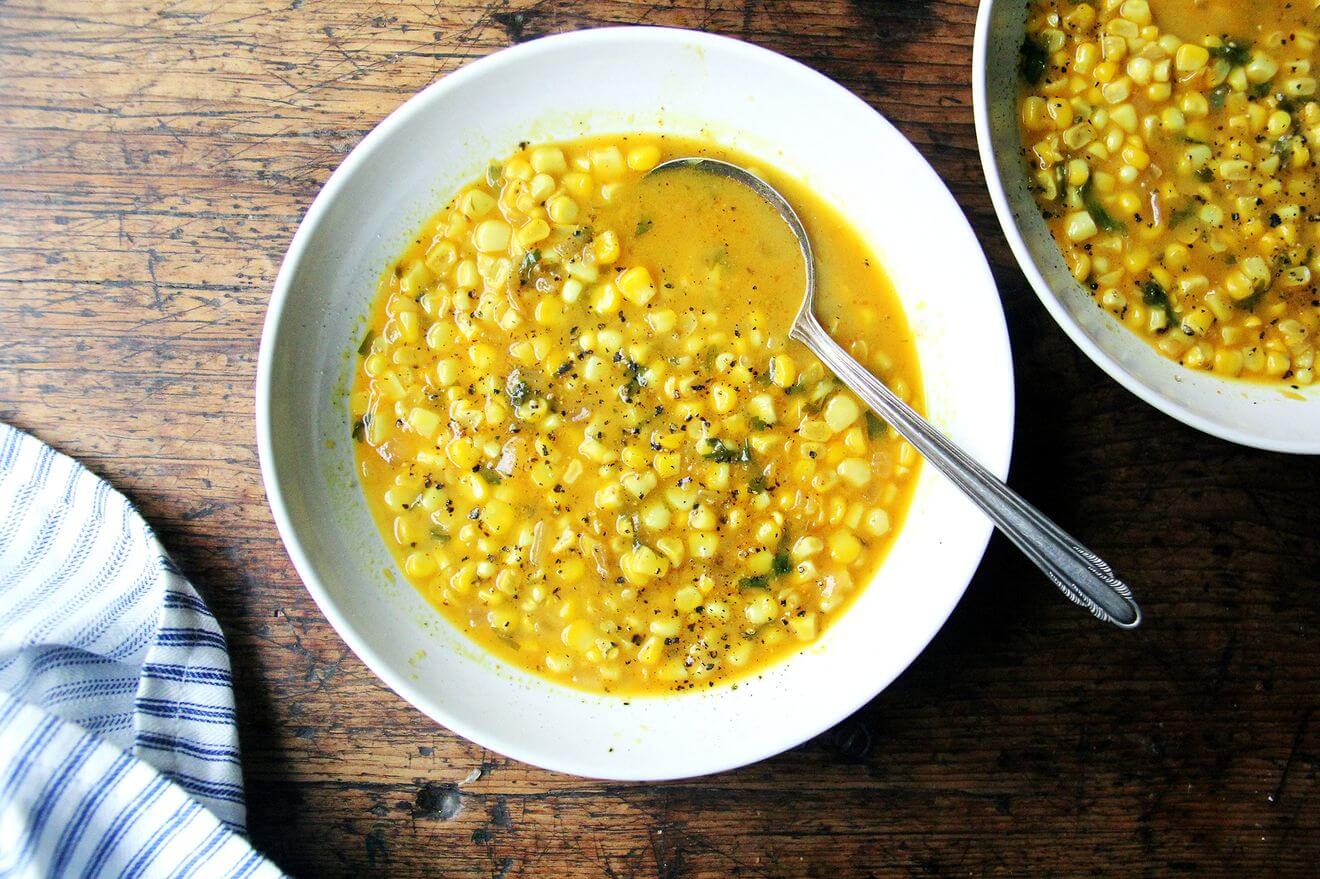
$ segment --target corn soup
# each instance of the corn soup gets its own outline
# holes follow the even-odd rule
[[[702,142],[641,134],[526,146],[465,187],[425,226],[381,279],[349,402],[361,481],[385,540],[412,584],[448,619],[496,656],[553,680],[600,693],[641,694],[704,688],[757,670],[817,639],[872,577],[904,517],[919,464],[917,456],[786,333],[803,294],[803,259],[785,223],[746,187],[690,168],[644,175],[663,160],[692,154],[724,158],[766,174],[795,205],[812,236],[819,266],[820,316],[836,338],[907,401],[920,406],[921,386],[911,334],[889,282],[865,245],[837,214],[798,184],[748,159]]]
[[[1315,381],[1317,334],[1320,324],[1320,192],[1317,179],[1320,121],[1316,75],[1320,22],[1317,0],[1031,0],[1021,67],[1020,128],[1039,204],[1073,274],[1101,306],[1167,356],[1190,368],[1301,387]]]

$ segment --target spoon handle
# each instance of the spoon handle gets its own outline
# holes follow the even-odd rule
[[[905,403],[831,338],[809,311],[799,315],[789,335],[806,345],[858,396],[922,454],[934,466],[969,496],[1005,535],[1040,568],[1069,599],[1089,610],[1097,618],[1127,629],[1137,627],[1142,615],[1127,585],[1114,575],[1110,566],[975,461]]]

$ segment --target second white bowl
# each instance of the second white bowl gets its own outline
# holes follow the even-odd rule
[[[1019,52],[1024,40],[1028,0],[985,0],[980,6],[974,47],[973,88],[977,134],[982,163],[998,218],[1018,262],[1044,306],[1074,342],[1103,370],[1144,401],[1198,430],[1247,446],[1284,452],[1320,454],[1320,384],[1299,390],[1219,377],[1211,373],[1188,369],[1165,357],[1097,305],[1089,293],[1071,275],[1034,199],[1022,157],[1017,111]]]

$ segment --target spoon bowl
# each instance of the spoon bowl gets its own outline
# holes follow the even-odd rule
[[[751,188],[785,221],[801,248],[805,269],[804,296],[788,336],[806,346],[859,398],[911,444],[937,469],[966,494],[991,520],[1070,600],[1090,611],[1096,618],[1126,629],[1138,627],[1142,614],[1127,585],[1113,574],[1112,568],[959,448],[894,393],[831,338],[815,316],[816,276],[814,258],[809,236],[791,204],[770,184],[742,167],[726,161],[699,157],[686,157],[659,164],[649,175],[686,169],[721,176]]]

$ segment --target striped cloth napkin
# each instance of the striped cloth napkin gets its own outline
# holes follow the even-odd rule
[[[225,643],[217,622],[126,499],[80,465],[20,431],[0,423],[0,877],[275,877],[283,874],[249,846],[243,834],[245,814],[230,669]]]

